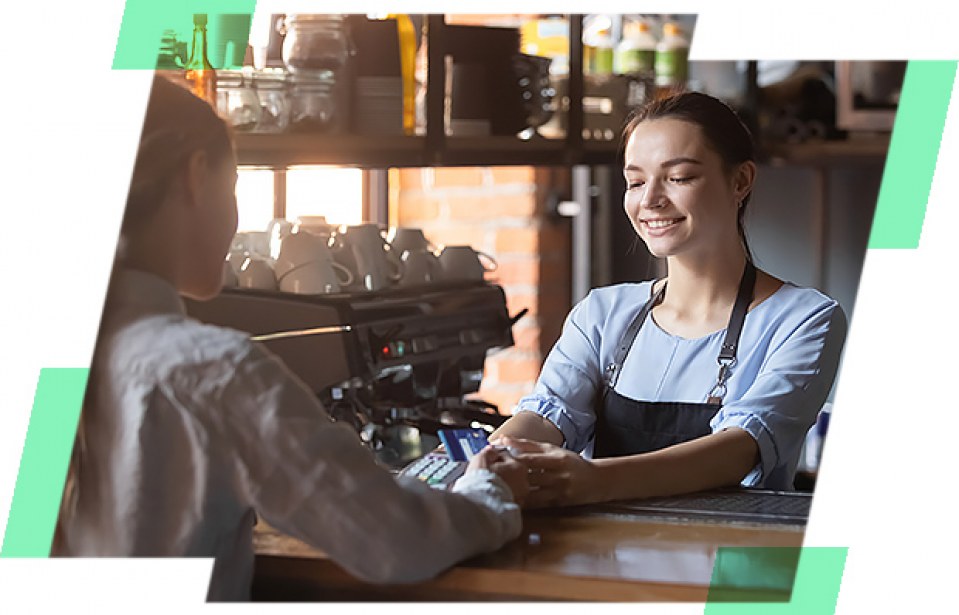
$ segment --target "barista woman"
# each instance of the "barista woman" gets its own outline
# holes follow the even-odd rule
[[[532,394],[520,400],[515,414],[493,436],[524,453],[518,457],[531,466],[529,506],[574,504],[675,494],[738,484],[776,489],[790,489],[803,440],[832,387],[846,330],[846,320],[837,302],[819,292],[781,281],[754,266],[743,232],[743,219],[757,171],[750,134],[732,110],[711,96],[689,92],[652,102],[637,112],[625,129],[625,210],[633,226],[652,254],[666,259],[668,276],[660,280],[595,289],[571,311],[561,336],[546,361]]]
[[[238,222],[234,192],[236,165],[227,128],[206,103],[163,79],[153,81],[122,228],[120,251],[108,294],[56,537],[54,555],[97,556],[198,556],[215,558],[209,599],[248,599],[253,567],[252,534],[255,514],[277,529],[317,546],[354,575],[381,583],[426,579],[465,557],[497,548],[520,532],[519,506],[527,490],[525,467],[486,448],[451,492],[434,491],[414,479],[395,479],[377,464],[351,428],[332,422],[313,394],[274,356],[237,331],[201,324],[186,317],[178,295],[211,298],[221,287],[225,256]]]

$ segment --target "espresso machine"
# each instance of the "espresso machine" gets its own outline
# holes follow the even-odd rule
[[[513,346],[512,326],[525,312],[509,316],[502,287],[480,281],[346,293],[303,295],[258,290],[226,288],[214,299],[202,302],[184,299],[189,314],[200,321],[245,331],[282,359],[293,373],[315,392],[333,419],[349,423],[386,464],[401,465],[434,446],[436,429],[483,426],[491,430],[506,420],[495,405],[465,397],[479,391],[487,351]],[[408,446],[411,437],[423,446]]]

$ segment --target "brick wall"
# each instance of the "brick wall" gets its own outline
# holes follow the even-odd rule
[[[503,286],[511,316],[528,307],[529,313],[514,326],[515,347],[489,354],[483,382],[478,397],[498,405],[503,412],[510,412],[518,399],[531,390],[544,359],[557,338],[570,307],[570,226],[568,221],[551,215],[548,205],[550,192],[568,193],[569,176],[567,169],[527,167],[458,167],[451,168],[393,169],[390,173],[390,219],[400,226],[419,227],[435,245],[467,244],[494,257],[499,265],[496,271],[487,274],[488,279]]]

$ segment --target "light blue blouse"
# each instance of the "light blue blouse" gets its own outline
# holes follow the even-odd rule
[[[747,314],[723,406],[710,422],[713,433],[735,426],[748,432],[757,441],[762,461],[743,479],[741,485],[790,490],[804,438],[828,395],[836,374],[846,330],[846,318],[837,302],[818,291],[787,283]],[[516,411],[533,411],[552,421],[564,434],[566,448],[591,456],[595,418],[594,401],[602,386],[601,369],[613,362],[614,351],[632,320],[650,297],[652,281],[595,289],[569,313],[561,336],[549,354],[533,392],[519,401]],[[717,360],[725,329],[700,338],[688,339],[672,335],[660,328],[650,314],[646,320],[625,361],[615,389],[620,395],[637,400],[704,403],[717,378]]]

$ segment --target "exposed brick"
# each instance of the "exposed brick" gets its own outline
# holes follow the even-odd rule
[[[523,228],[504,228],[497,231],[496,236],[496,250],[498,254],[527,254],[529,255],[538,254],[540,249],[540,230],[531,226]]]
[[[509,260],[503,259],[495,273],[496,278],[500,284],[533,284],[535,285],[540,283],[540,265],[538,257],[528,257],[510,258]]]
[[[535,198],[533,194],[509,194],[483,195],[480,189],[474,195],[453,196],[447,198],[450,218],[458,221],[467,222],[485,220],[494,220],[498,218],[527,218],[533,214],[536,208]]]
[[[420,190],[423,186],[423,176],[422,169],[416,168],[403,168],[399,169],[390,169],[390,180],[392,183],[395,171],[399,185],[402,190]]]
[[[451,225],[445,224],[441,226],[437,225],[428,237],[436,246],[445,245],[469,245],[478,250],[482,250],[485,247],[487,231],[481,227],[474,226]]]
[[[399,221],[399,226],[417,226],[419,222],[426,221],[435,220],[440,212],[440,204],[436,199],[420,196],[412,196],[408,193],[401,191],[398,205]]]
[[[474,186],[479,187],[484,185],[484,173],[482,167],[441,167],[434,169],[434,188],[455,187],[467,187]]]
[[[499,184],[530,184],[536,182],[536,174],[535,167],[526,167],[518,166],[514,167],[509,166],[505,167],[492,167],[490,170],[494,183]]]

